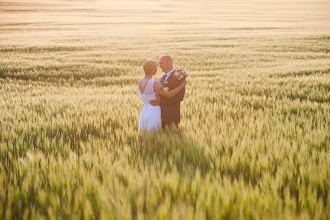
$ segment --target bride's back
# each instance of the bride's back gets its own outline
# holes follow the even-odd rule
[[[153,85],[154,81],[153,79],[149,79],[148,81],[143,79],[141,79],[138,84],[138,90],[140,94],[141,98],[145,105],[149,105],[150,100],[152,100],[156,99],[156,94],[153,89]]]

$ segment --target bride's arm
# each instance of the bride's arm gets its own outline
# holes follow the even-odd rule
[[[182,90],[187,83],[187,81],[186,80],[182,80],[182,82],[180,82],[180,85],[174,89],[170,91],[165,91],[164,88],[159,81],[155,81],[154,84],[154,91],[158,92],[160,95],[170,98],[174,96]]]

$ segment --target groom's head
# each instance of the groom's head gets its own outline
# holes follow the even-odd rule
[[[147,60],[143,63],[143,67],[145,74],[146,75],[151,76],[156,74],[157,70],[157,65],[155,61],[151,60]]]
[[[160,57],[159,61],[159,65],[163,72],[166,73],[167,73],[173,69],[173,61],[171,57],[167,55]]]

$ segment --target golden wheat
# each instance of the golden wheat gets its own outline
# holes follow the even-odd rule
[[[0,2],[0,219],[18,218],[107,219],[180,219],[266,219],[299,218],[330,219],[330,205],[329,186],[330,180],[329,123],[330,104],[329,1],[212,1],[105,1],[89,2],[53,1],[45,3],[36,1],[24,1]],[[138,122],[142,104],[137,89],[137,81],[143,77],[142,62],[147,59],[157,60],[163,54],[171,55],[177,68],[186,68],[189,75],[185,98],[181,106],[180,130],[138,135]],[[159,70],[156,80],[162,75]]]

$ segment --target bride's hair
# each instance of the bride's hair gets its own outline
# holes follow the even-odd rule
[[[144,71],[146,75],[150,75],[157,72],[157,65],[155,61],[151,60],[146,60],[145,62],[144,60],[143,67]]]

